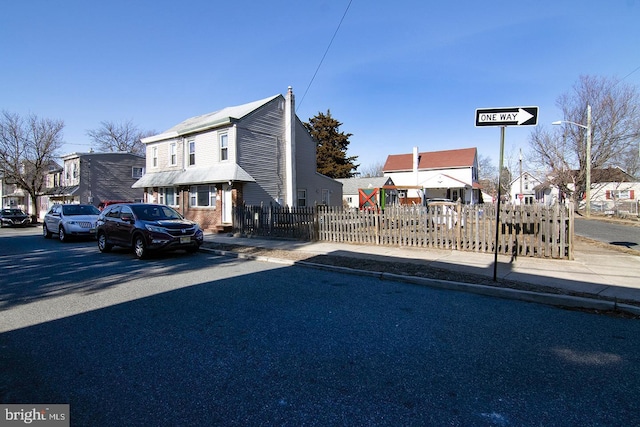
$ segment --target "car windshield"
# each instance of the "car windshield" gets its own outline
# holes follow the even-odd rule
[[[3,209],[2,212],[3,215],[25,215],[22,210],[18,209]]]
[[[96,207],[92,205],[64,205],[62,209],[65,216],[86,215],[99,215],[100,211]]]
[[[137,205],[131,207],[138,219],[147,221],[166,220],[182,219],[181,215],[177,212],[171,208],[167,206],[151,205]]]

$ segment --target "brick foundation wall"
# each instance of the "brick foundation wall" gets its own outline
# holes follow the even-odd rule
[[[222,224],[222,215],[221,186],[217,186],[218,191],[218,195],[215,208],[209,207],[189,207],[189,193],[188,189],[182,190],[179,195],[180,199],[180,205],[174,208],[186,218],[197,222],[203,230],[216,231],[216,227]],[[233,206],[237,206],[242,203],[242,188],[240,186],[232,188],[232,202]],[[145,201],[150,203],[154,202],[157,203],[158,197],[157,188],[147,188],[145,192]]]

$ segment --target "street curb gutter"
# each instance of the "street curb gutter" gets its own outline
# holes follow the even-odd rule
[[[219,255],[257,261],[274,263],[291,266],[296,265],[304,267],[370,277],[377,278],[381,280],[390,280],[447,290],[472,293],[487,296],[528,302],[549,305],[564,308],[574,308],[596,310],[607,312],[623,312],[636,316],[640,316],[640,307],[627,304],[620,304],[615,301],[576,296],[536,292],[509,288],[505,288],[436,279],[407,276],[390,273],[369,271],[337,266],[333,266],[303,261],[298,261],[239,253],[221,250],[205,248],[200,249]]]

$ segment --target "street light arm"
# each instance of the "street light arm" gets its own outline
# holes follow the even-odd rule
[[[560,125],[564,123],[572,124],[588,130],[589,128],[588,126],[580,124],[575,122],[569,121],[555,121],[551,123],[553,124],[551,125]]]

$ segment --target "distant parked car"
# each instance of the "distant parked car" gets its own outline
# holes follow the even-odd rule
[[[203,232],[197,223],[183,218],[177,211],[165,205],[155,204],[130,203],[126,204],[116,204],[108,206],[104,209],[98,219],[97,231],[98,247],[101,252],[108,252],[115,246],[133,248],[136,257],[140,259],[146,258],[152,251],[176,250],[181,249],[191,253],[197,252],[203,241]]]
[[[95,206],[86,204],[56,204],[45,214],[43,226],[43,237],[50,238],[52,234],[57,234],[60,241],[67,242],[70,237],[88,237],[95,238],[96,232],[96,223],[100,212]]]
[[[23,226],[27,225],[31,223],[29,216],[20,209],[12,208],[7,208],[0,211],[0,227],[9,226]]]
[[[437,204],[448,203],[454,204],[455,206],[455,202],[453,200],[446,198],[429,198],[425,200],[426,206]]]
[[[101,212],[106,207],[113,204],[121,204],[134,203],[133,201],[121,200],[104,200],[99,203],[98,208]]]

